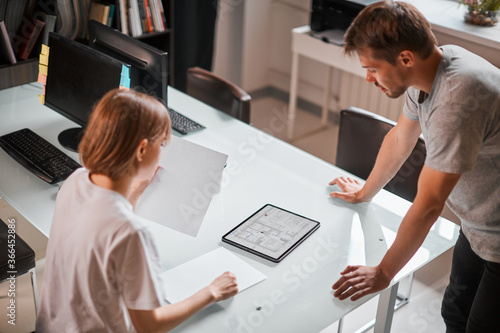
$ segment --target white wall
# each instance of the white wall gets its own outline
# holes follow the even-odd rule
[[[220,0],[217,26],[216,39],[213,71],[217,74],[239,85],[247,91],[251,92],[270,86],[288,92],[290,83],[291,53],[291,28],[309,24],[311,0]],[[326,66],[302,57],[300,68],[299,97],[319,105],[322,100]],[[333,79],[332,98],[336,95],[339,73],[335,72]]]
[[[239,85],[247,91],[253,91],[268,86],[269,53],[271,49],[269,35],[270,31],[269,26],[271,19],[269,15],[270,0],[220,0],[216,36],[214,62],[214,72],[219,75]]]

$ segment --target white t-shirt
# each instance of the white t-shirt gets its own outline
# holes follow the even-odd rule
[[[146,226],[147,222],[134,214],[131,204],[122,196],[116,192],[98,187],[90,181],[88,171],[82,168],[76,171],[68,178],[59,191],[47,249],[44,277],[36,326],[37,333],[50,332],[136,332],[128,316],[127,309],[150,310],[162,305],[165,298],[161,286],[161,265],[156,245]]]

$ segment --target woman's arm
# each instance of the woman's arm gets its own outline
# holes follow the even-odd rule
[[[147,332],[167,332],[186,320],[193,315],[207,306],[218,301],[227,299],[235,295],[238,291],[236,278],[231,272],[225,272],[211,283],[211,284],[185,300],[180,302],[160,307],[153,310],[128,310],[131,320],[138,333]]]

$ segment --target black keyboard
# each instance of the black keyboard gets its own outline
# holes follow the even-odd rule
[[[53,145],[29,129],[22,129],[0,137],[0,146],[15,160],[24,167],[37,176],[48,183],[53,184],[64,180],[76,169],[80,167],[80,165]]]
[[[172,126],[172,128],[181,134],[187,134],[194,131],[200,130],[205,128],[204,126],[198,123],[183,115],[172,109],[168,108],[170,115]]]

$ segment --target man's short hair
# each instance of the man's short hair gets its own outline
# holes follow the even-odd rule
[[[436,38],[432,32],[429,23],[422,14],[412,5],[405,2],[381,1],[370,5],[363,9],[355,19],[347,31],[344,40],[345,44],[344,49],[345,54],[350,55],[368,48],[371,50],[374,58],[384,60],[394,65],[399,54],[404,50],[408,50],[419,55],[423,59],[428,58],[431,54],[434,47],[438,45]]]

